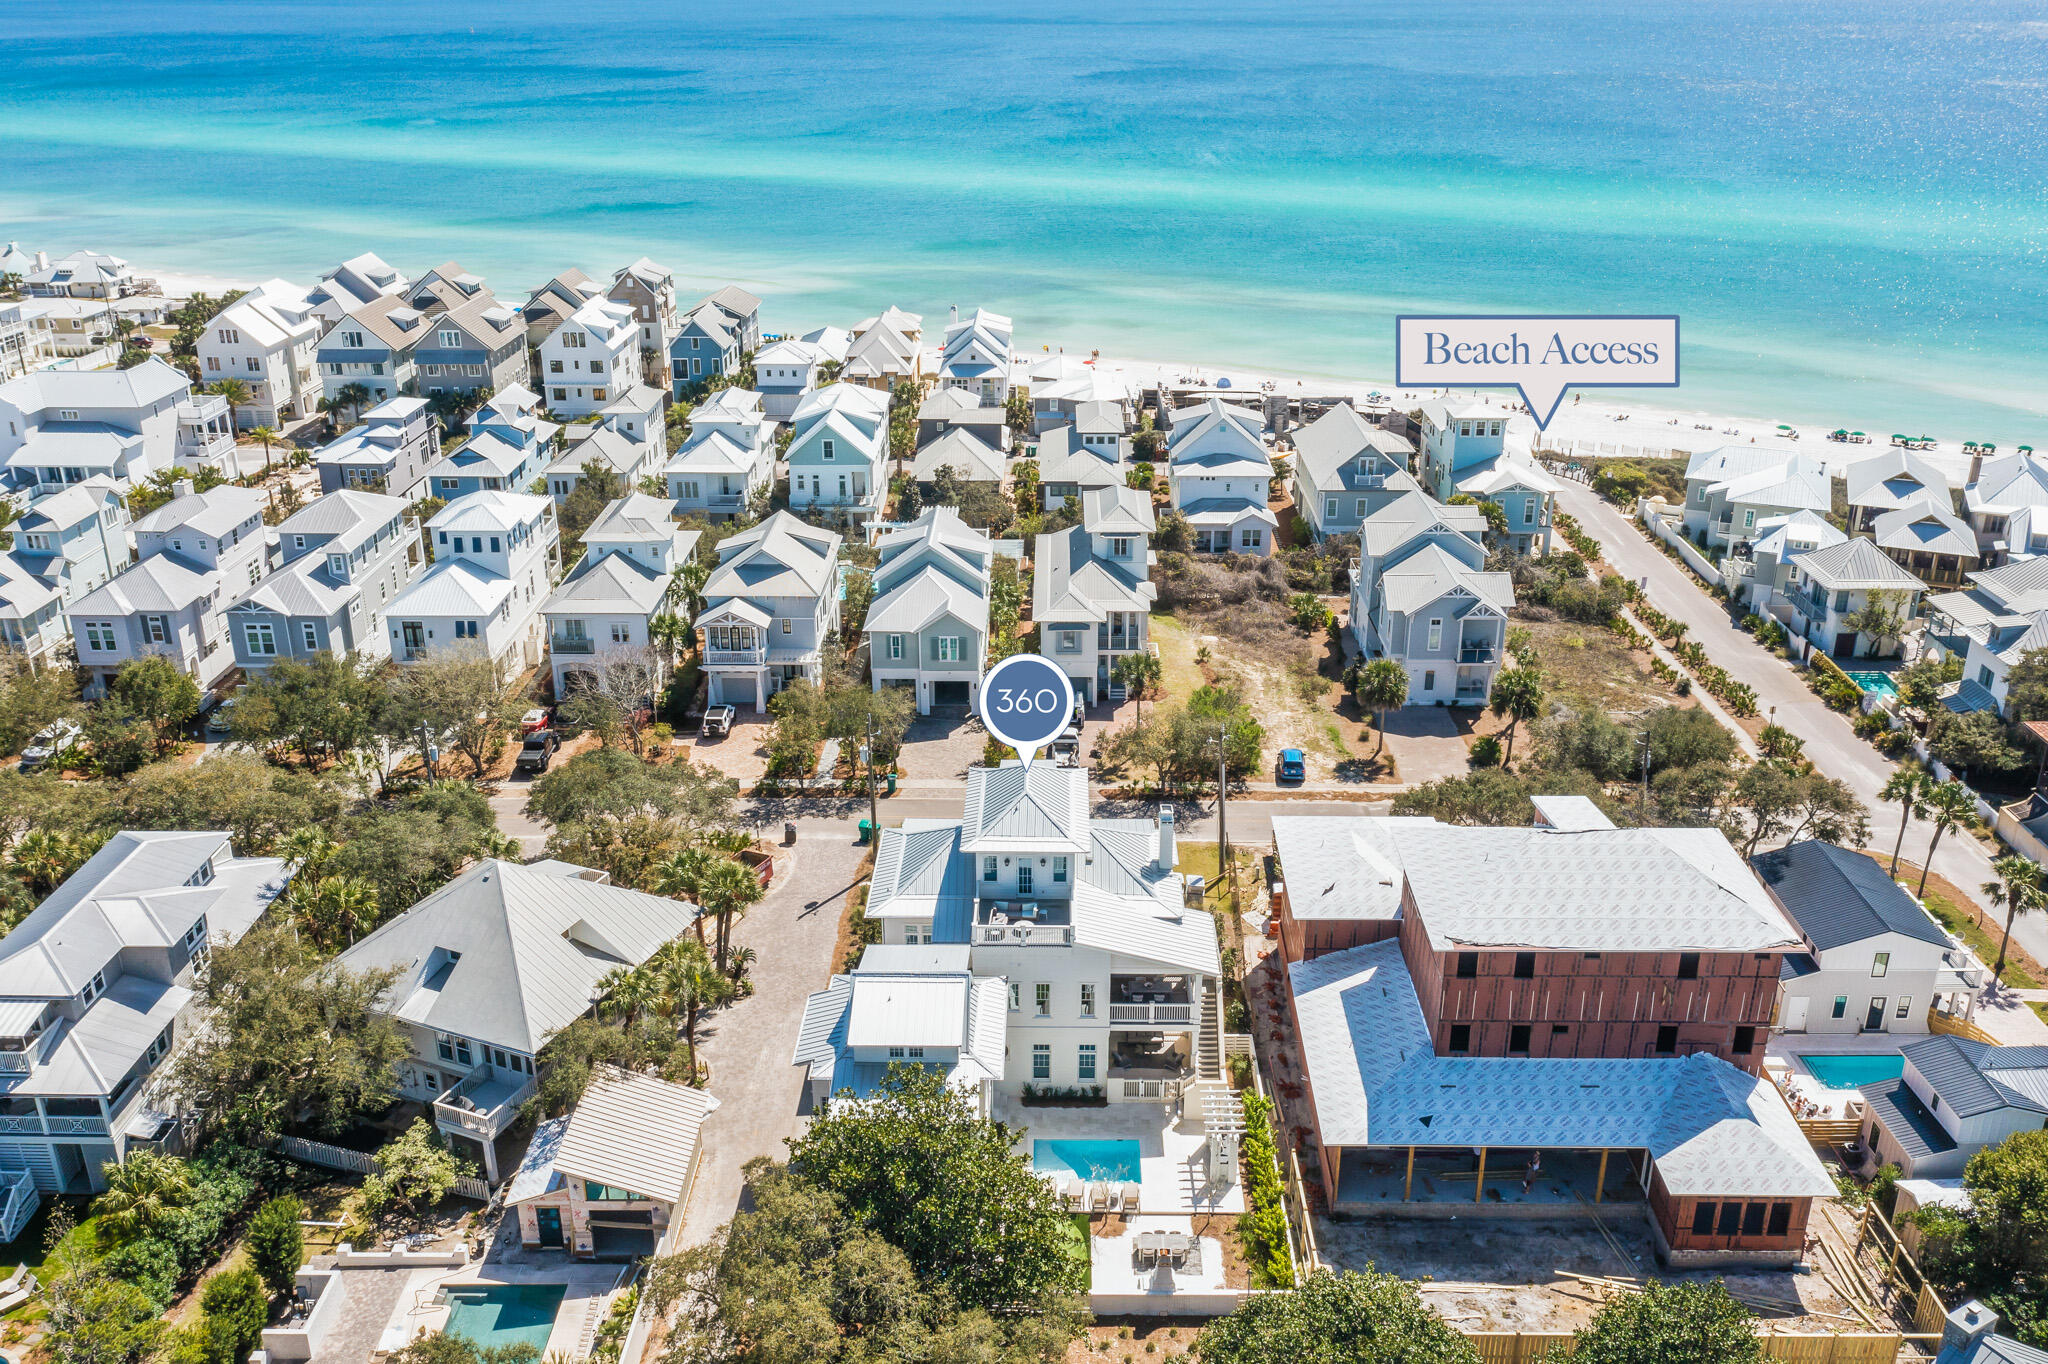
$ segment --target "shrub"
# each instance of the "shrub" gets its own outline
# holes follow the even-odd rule
[[[1468,755],[1470,765],[1476,768],[1490,768],[1499,766],[1502,758],[1502,747],[1497,737],[1492,735],[1484,735],[1475,740]]]
[[[250,1260],[266,1289],[275,1297],[280,1297],[291,1290],[304,1256],[304,1235],[298,1221],[307,1213],[304,1204],[295,1196],[285,1195],[266,1202],[251,1220],[246,1242]]]
[[[1256,1287],[1292,1287],[1293,1273],[1274,1127],[1276,1112],[1272,1100],[1248,1093],[1241,1098],[1246,1127],[1240,1148],[1240,1175],[1244,1183],[1248,1211],[1239,1219],[1238,1230]]]

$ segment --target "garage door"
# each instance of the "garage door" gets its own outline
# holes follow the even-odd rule
[[[657,1238],[652,1228],[633,1228],[592,1225],[593,1256],[600,1260],[621,1261],[647,1257],[654,1255]]]
[[[933,705],[966,708],[970,703],[970,683],[966,681],[938,681],[933,684]]]
[[[754,678],[713,674],[711,689],[711,704],[725,704],[758,709],[756,682]]]

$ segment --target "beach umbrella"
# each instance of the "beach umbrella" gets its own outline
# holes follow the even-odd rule
[[[1989,443],[1980,443],[1980,449],[1982,453],[1989,454],[1994,453],[1997,447],[1993,444]]]
[[[1896,442],[1903,442],[1912,438],[1900,433],[1894,433],[1890,438]]]
[[[1784,424],[1780,424],[1775,428],[1780,431],[1789,431],[1793,429],[1791,426]]]
[[[1850,434],[1846,428],[1838,428],[1830,434],[1836,437],[1840,437]]]
[[[1850,435],[1861,437],[1867,434],[1861,431],[1852,431]]]
[[[2018,447],[2018,452],[2024,454],[2029,454],[2033,453],[2033,447],[2029,445],[2022,445]]]

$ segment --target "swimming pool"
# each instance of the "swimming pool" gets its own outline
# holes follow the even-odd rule
[[[463,1336],[482,1346],[528,1344],[544,1352],[567,1287],[563,1284],[451,1285],[447,1290],[449,1313],[445,1328],[446,1334]]]
[[[1816,1080],[1825,1088],[1832,1090],[1852,1090],[1899,1078],[1903,1073],[1903,1057],[1896,1053],[1835,1054],[1802,1054],[1799,1058]]]
[[[1863,670],[1845,670],[1845,675],[1864,692],[1887,698],[1895,698],[1897,694],[1890,672]]]
[[[1069,1172],[1088,1180],[1135,1182],[1140,1180],[1140,1146],[1136,1140],[1034,1140],[1033,1165],[1036,1170],[1050,1172]]]

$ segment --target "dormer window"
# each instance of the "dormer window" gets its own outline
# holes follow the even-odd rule
[[[329,565],[331,573],[338,577],[347,578],[349,561],[347,556],[342,554],[329,554]]]
[[[200,865],[188,878],[185,884],[189,886],[203,886],[211,883],[214,878],[214,870],[210,857]]]
[[[183,946],[189,954],[197,954],[204,944],[207,936],[207,925],[205,916],[201,915],[191,926],[181,940]]]

